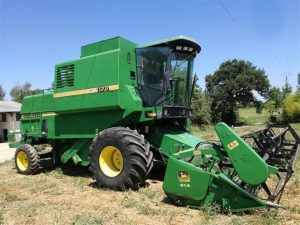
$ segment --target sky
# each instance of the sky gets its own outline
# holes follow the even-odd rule
[[[45,89],[50,87],[54,77],[54,65],[65,61],[80,58],[80,47],[87,44],[117,36],[125,38],[138,44],[143,44],[179,35],[185,35],[191,37],[200,43],[202,50],[195,60],[194,72],[198,74],[200,87],[205,87],[204,77],[215,72],[223,61],[236,58],[249,61],[259,68],[264,69],[272,86],[282,87],[286,77],[295,90],[297,83],[297,75],[300,71],[300,0],[258,0],[254,1],[202,0],[179,0],[175,1],[167,0],[145,1],[63,0],[30,1],[26,0],[0,0],[0,83],[6,91],[6,99],[10,99],[9,92],[13,86],[23,84],[27,81],[31,83],[33,88]]]

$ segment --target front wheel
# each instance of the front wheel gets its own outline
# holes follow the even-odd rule
[[[40,159],[35,148],[32,146],[28,144],[25,144],[18,147],[15,153],[15,164],[16,168],[19,173],[28,175],[29,174],[35,174],[39,172],[40,168]]]
[[[136,130],[130,130],[129,128],[117,127],[113,127],[99,133],[90,146],[90,165],[89,169],[93,173],[93,177],[97,182],[99,186],[116,190],[123,190],[137,188],[146,180],[152,168],[153,164],[152,159],[154,154],[149,150],[150,148],[149,143],[145,140],[143,135],[139,135]]]

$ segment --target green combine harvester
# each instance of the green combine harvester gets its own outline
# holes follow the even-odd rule
[[[138,189],[150,175],[154,162],[166,165],[163,188],[167,196],[177,204],[200,208],[214,205],[224,211],[241,211],[269,207],[280,207],[279,202],[286,184],[294,171],[298,146],[300,142],[299,137],[290,126],[276,127],[272,125],[258,131],[240,137],[224,123],[217,123],[216,128],[220,141],[207,141],[192,135],[189,129],[191,115],[191,98],[196,79],[193,75],[193,63],[196,56],[201,51],[200,45],[193,39],[184,36],[180,36],[144,45],[138,45],[125,39],[118,37],[83,46],[81,50],[81,58],[55,65],[54,90],[45,90],[24,98],[21,110],[21,127],[22,141],[10,144],[16,147],[15,162],[17,171],[22,174],[33,174],[39,172],[43,158],[51,158],[55,164],[72,162],[76,165],[88,167],[100,187],[116,190]]]

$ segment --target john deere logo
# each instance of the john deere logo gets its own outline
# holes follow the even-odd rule
[[[226,146],[231,150],[232,150],[240,145],[239,144],[235,139],[234,141],[233,141]]]
[[[178,171],[178,178],[179,182],[190,182],[190,176],[188,172],[186,171]]]

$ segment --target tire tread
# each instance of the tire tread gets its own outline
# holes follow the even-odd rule
[[[90,149],[89,154],[90,163],[89,170],[93,173],[93,177],[97,182],[99,186],[116,190],[121,190],[121,191],[140,187],[145,181],[149,175],[153,166],[153,154],[150,150],[150,145],[145,139],[143,135],[138,134],[137,130],[132,130],[128,128],[120,127],[112,127],[100,132],[93,140],[89,148]],[[127,161],[130,165],[130,168],[122,178],[122,181],[117,184],[112,185],[105,179],[104,175],[99,172],[100,168],[97,162],[101,149],[96,149],[100,142],[105,138],[114,139],[125,146],[123,148],[126,153]]]

